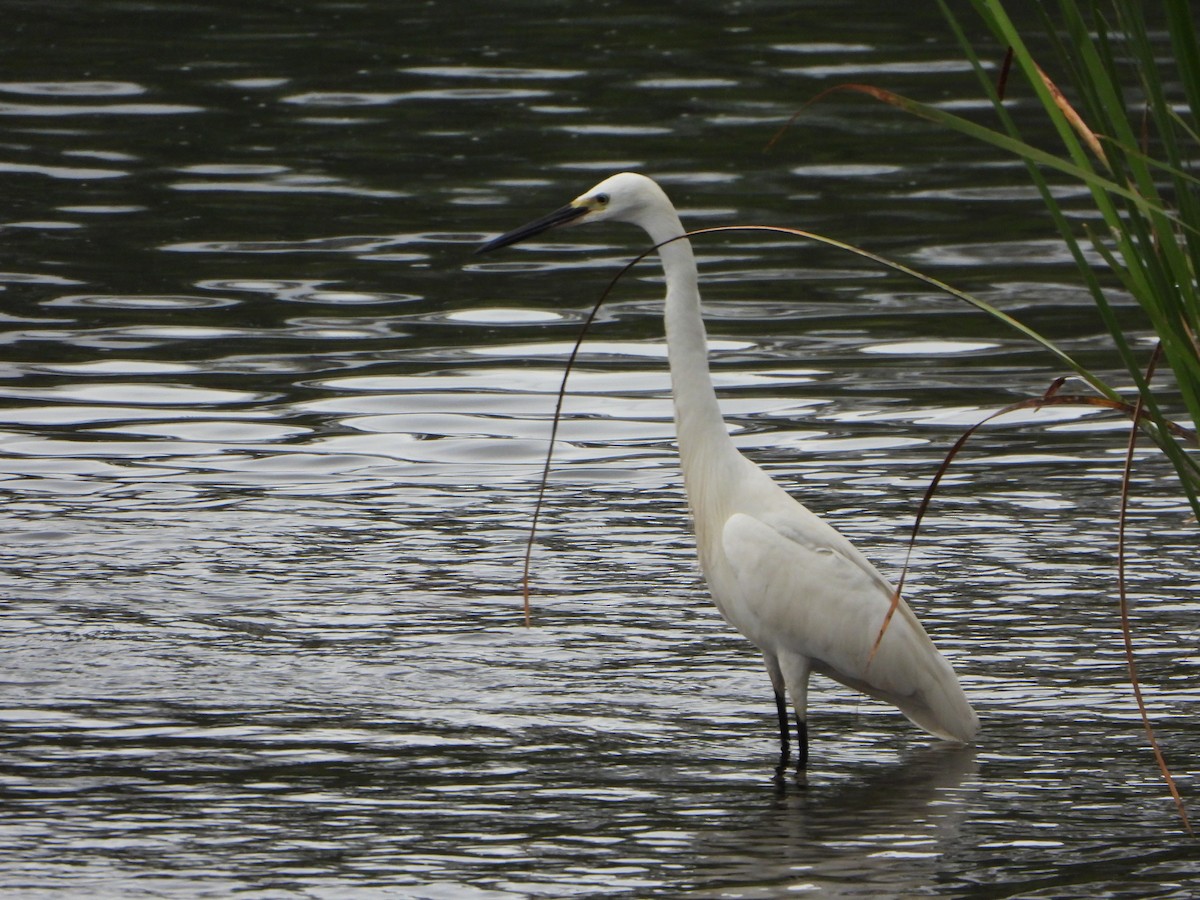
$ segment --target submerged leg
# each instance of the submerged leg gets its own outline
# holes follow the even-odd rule
[[[806,720],[802,719],[797,714],[798,757],[797,760],[797,768],[803,770],[806,766],[808,758],[808,732]]]
[[[789,736],[789,727],[785,695],[786,685],[785,679],[778,660],[772,654],[764,653],[764,661],[773,687],[779,725],[781,760],[781,764],[790,756]]]
[[[806,714],[808,681],[812,666],[804,656],[783,656],[779,661],[779,667],[791,697],[796,716],[798,746],[797,769],[803,772],[808,760],[808,734]]]
[[[786,758],[790,755],[788,711],[785,698],[782,692],[776,691],[774,695],[777,711],[780,733],[780,743],[781,757]],[[805,748],[802,741],[800,750],[804,752]]]

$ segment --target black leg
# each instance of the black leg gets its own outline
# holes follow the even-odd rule
[[[789,736],[789,729],[787,709],[784,694],[776,691],[775,696],[780,732],[780,741],[781,757],[786,758],[790,755]]]
[[[797,766],[798,770],[805,770],[808,758],[808,731],[806,721],[802,720],[797,715],[797,724],[798,752]]]
[[[779,712],[779,764],[775,768],[775,784],[780,786],[784,785],[784,777],[787,772],[787,760],[792,754],[792,750],[787,741],[787,705],[782,694],[775,694],[775,712]]]

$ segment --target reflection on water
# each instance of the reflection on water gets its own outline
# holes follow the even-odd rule
[[[1121,423],[1073,410],[1021,414],[973,439],[926,518],[910,598],[957,667],[985,725],[976,749],[932,745],[893,711],[824,682],[813,691],[813,764],[805,781],[774,770],[773,708],[757,655],[719,620],[697,577],[674,452],[656,265],[644,262],[616,287],[573,373],[534,570],[537,628],[522,629],[515,581],[562,366],[587,310],[618,268],[642,248],[621,230],[556,234],[495,261],[470,257],[476,242],[562,202],[614,170],[638,166],[660,177],[692,226],[763,222],[811,228],[932,268],[1054,337],[1095,370],[1114,368],[1106,340],[1017,167],[852,97],[809,110],[771,155],[761,148],[799,103],[838,80],[863,80],[978,110],[977,94],[939,20],[880,1],[849,23],[834,5],[759,2],[705,10],[607,3],[565,19],[539,5],[312,3],[303,7],[16,4],[0,91],[0,173],[8,202],[0,224],[0,471],[5,527],[0,634],[1,893],[6,895],[523,897],[528,896],[1185,896],[1200,872],[1148,753],[1128,688],[1111,591]],[[903,562],[912,511],[943,454],[965,426],[1050,384],[1053,361],[963,306],[823,248],[755,234],[698,241],[716,379],[734,440],[895,574]],[[1194,526],[1159,462],[1144,456],[1131,531],[1140,674],[1169,759],[1190,795],[1195,747]]]

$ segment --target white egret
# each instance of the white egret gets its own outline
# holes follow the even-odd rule
[[[667,282],[664,317],[679,455],[703,573],[720,613],[762,652],[774,691],[783,757],[789,755],[789,728],[785,692],[790,695],[797,722],[800,767],[808,757],[807,700],[810,674],[819,673],[895,706],[915,724],[939,738],[968,743],[980,725],[951,666],[935,646],[909,607],[902,599],[877,649],[875,642],[891,606],[894,588],[842,534],[800,504],[736,449],[725,427],[710,375],[695,259],[687,238],[664,243],[685,234],[677,212],[657,183],[640,174],[622,173],[606,179],[559,210],[482,245],[477,252],[486,252],[526,239],[559,225],[620,220],[640,226],[658,247]]]

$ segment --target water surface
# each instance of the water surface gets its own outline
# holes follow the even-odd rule
[[[808,110],[771,154],[763,146],[804,100],[841,81],[869,81],[985,115],[969,75],[937,15],[873,1],[849,18],[842,3],[598,4],[568,14],[546,3],[406,5],[367,2],[298,4],[5,2],[0,171],[7,201],[0,226],[0,473],[3,502],[0,889],[6,896],[217,897],[921,896],[996,897],[1190,896],[1200,865],[1152,761],[1127,684],[1114,595],[1114,527],[1124,436],[1121,424],[1081,413],[1025,415],[982,433],[952,470],[919,543],[908,597],[957,668],[985,726],[973,749],[932,743],[893,711],[821,681],[812,694],[813,757],[806,782],[776,770],[773,703],[757,654],[717,617],[697,573],[674,450],[656,265],[644,263],[613,292],[574,373],[534,568],[536,628],[520,625],[519,564],[561,369],[587,309],[643,240],[622,227],[566,232],[487,258],[469,255],[479,240],[553,209],[611,172],[633,167],[661,179],[691,227],[760,222],[817,230],[917,264],[1025,319],[1102,372],[1117,362],[1018,165],[857,97],[833,97]],[[992,410],[1044,390],[1059,373],[1052,359],[968,308],[855,258],[769,234],[698,241],[716,379],[736,442],[895,576],[920,495],[957,434]],[[1133,506],[1131,574],[1141,673],[1158,730],[1185,795],[1192,796],[1197,752],[1194,525],[1164,466],[1146,453]]]

